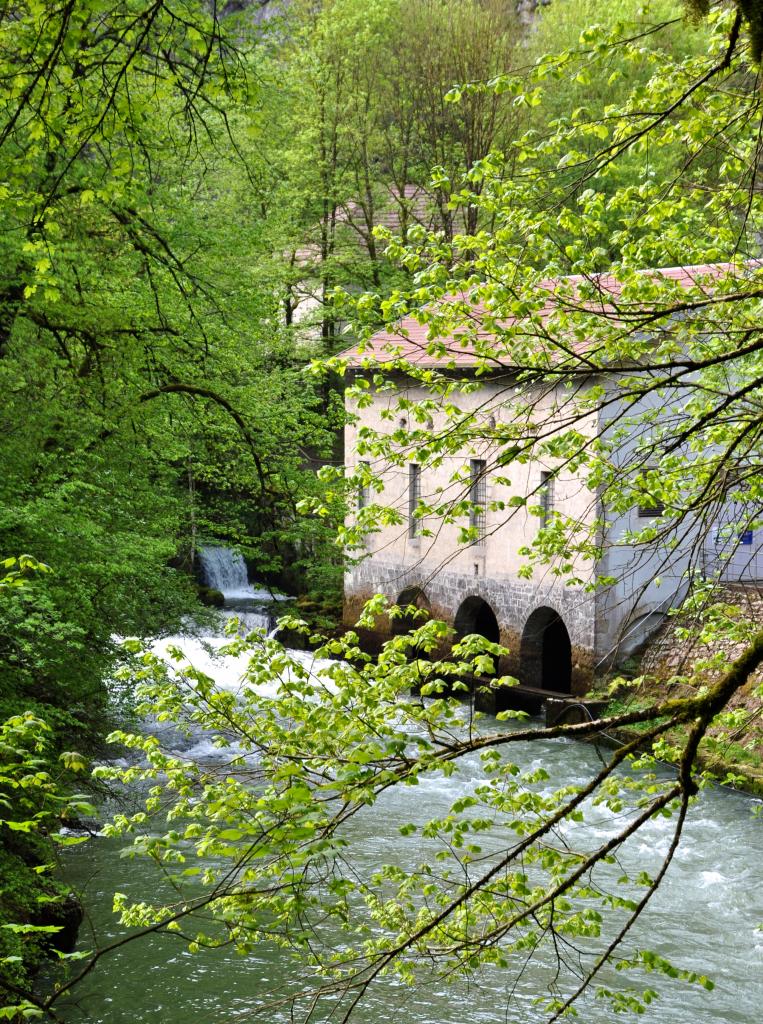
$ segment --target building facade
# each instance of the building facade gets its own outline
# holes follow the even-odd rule
[[[449,410],[435,408],[430,391],[402,371],[390,369],[384,387],[369,386],[363,406],[352,406],[344,443],[349,473],[368,457],[358,453],[366,433],[394,435],[402,458],[393,465],[368,465],[384,489],[358,495],[360,505],[373,500],[395,511],[397,520],[365,536],[365,550],[349,564],[345,579],[345,621],[352,625],[365,601],[379,592],[398,605],[417,604],[453,626],[457,636],[478,633],[510,650],[500,671],[517,676],[522,684],[569,694],[584,694],[596,674],[639,649],[672,608],[681,602],[694,572],[747,581],[763,580],[763,551],[752,530],[734,538],[732,510],[720,515],[715,530],[689,525],[675,545],[634,544],[632,537],[662,511],[648,502],[616,514],[602,507],[601,497],[561,459],[517,459],[507,470],[500,467],[502,425],[516,429],[517,379],[506,367],[449,400]],[[527,573],[527,552],[551,517],[558,515],[584,532],[600,529],[599,557],[591,560],[573,553],[562,566],[556,559]],[[422,329],[410,318],[394,336],[382,332],[361,355],[356,349],[348,352],[349,375],[369,375],[368,351],[383,364],[385,350],[395,341],[395,351],[422,366],[428,358]],[[418,458],[422,422],[436,436],[459,414],[473,417],[473,439],[462,449],[439,458]],[[551,437],[558,421],[561,430],[575,396],[563,382],[540,390],[533,398],[534,420]],[[608,413],[590,412],[576,423],[586,437],[605,436],[620,412],[616,399],[606,405]],[[456,358],[459,374],[469,376],[469,353],[460,349]],[[615,457],[628,467],[631,441],[625,439]],[[379,639],[392,630],[393,623],[379,621]],[[637,418],[655,398],[628,410]],[[592,586],[604,576],[612,581],[606,586]],[[461,506],[461,515],[446,513]]]

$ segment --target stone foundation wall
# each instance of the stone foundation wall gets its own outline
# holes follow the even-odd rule
[[[499,671],[521,677],[519,658],[522,631],[532,612],[544,606],[556,610],[566,626],[572,646],[572,693],[585,693],[593,680],[595,603],[593,596],[577,588],[544,585],[533,580],[521,580],[510,577],[485,577],[441,570],[429,580],[419,570],[383,561],[376,556],[354,567],[345,577],[344,622],[353,627],[364,602],[377,593],[383,593],[393,604],[406,588],[419,587],[428,599],[432,615],[452,625],[460,605],[469,597],[476,596],[488,603],[495,614],[500,630],[500,643],[511,651]],[[389,619],[379,620],[375,632],[366,631],[363,639],[371,648],[376,647],[391,635]]]
[[[686,638],[675,636],[678,628],[693,625],[692,621],[680,615],[668,618],[649,643],[641,659],[640,671],[664,680],[677,675],[691,674],[696,663],[720,652],[724,655],[725,662],[729,665],[744,653],[745,645],[728,639],[719,639],[709,646],[692,637]],[[755,624],[763,625],[763,584],[733,584],[725,587],[717,599],[740,608],[744,617]],[[759,685],[763,680],[763,667],[752,675],[746,689]]]

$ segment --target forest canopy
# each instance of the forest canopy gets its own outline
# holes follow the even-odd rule
[[[55,803],[83,769],[67,742],[103,727],[109,673],[150,713],[182,730],[204,729],[230,757],[223,772],[165,749],[155,735],[121,728],[110,737],[136,760],[95,771],[100,783],[143,785],[141,810],[117,815],[104,831],[158,868],[172,892],[134,900],[117,892],[113,906],[131,940],[158,933],[194,955],[225,945],[247,954],[267,940],[310,968],[306,986],[283,997],[305,1019],[349,1019],[379,979],[462,978],[490,969],[515,971],[546,947],[559,969],[543,998],[546,1020],[558,1020],[594,991],[616,1011],[642,1012],[655,996],[649,984],[612,982],[640,971],[712,989],[711,979],[628,941],[670,867],[714,752],[759,712],[763,635],[739,606],[716,600],[715,581],[691,574],[688,629],[704,643],[734,641],[740,656],[713,655],[669,693],[580,725],[532,729],[510,711],[487,723],[461,695],[506,652],[478,635],[455,640],[446,624],[373,600],[360,626],[390,615],[416,622],[371,659],[354,634],[311,638],[328,662],[316,675],[274,637],[231,635],[230,654],[250,659],[239,693],[223,689],[176,650],[171,669],[135,639],[118,648],[114,633],[145,639],[174,629],[194,604],[194,554],[204,541],[236,544],[264,574],[296,566],[303,585],[336,592],[342,566],[332,531],[355,557],[366,533],[395,520],[380,486],[385,471],[472,452],[511,484],[511,468],[533,458],[571,467],[602,500],[603,511],[584,522],[553,515],[524,550],[528,574],[543,566],[578,585],[572,566],[597,560],[610,515],[646,499],[661,513],[627,543],[656,546],[668,563],[684,525],[704,537],[724,508],[734,510],[726,536],[762,526],[759,10],[753,4],[688,5],[619,3],[589,26],[590,8],[557,0],[528,28],[508,4],[459,0],[292,3],[261,24],[256,4],[229,11],[193,0],[61,0],[0,10],[0,193],[5,225],[0,253],[0,544],[9,554],[0,588],[2,856],[20,883],[3,905],[5,1017],[51,1015],[123,939],[74,958],[63,981],[40,995],[23,961],[42,956],[28,875],[44,865]],[[403,822],[398,832],[423,847],[407,864],[355,865],[351,829],[371,807],[431,777],[450,779],[477,766],[480,783],[441,817]],[[338,439],[345,343],[358,342],[366,373],[349,392],[350,402],[368,402],[368,380],[410,412],[395,386],[401,374],[429,389],[412,430],[366,433],[358,450],[363,467],[346,481]],[[553,786],[542,767],[521,767],[514,748],[626,729],[581,783]],[[383,326],[393,332],[406,316],[425,327],[433,366],[363,345]],[[632,837],[663,816],[671,819],[670,840],[656,867],[613,871]],[[495,422],[458,404],[487,374],[510,371],[511,413]],[[418,518],[463,519],[471,505],[464,487],[456,500],[415,508]],[[443,341],[457,335],[474,360],[465,375]],[[598,806],[614,814],[618,827],[603,838],[590,826]],[[562,387],[553,431],[544,431],[545,399]],[[535,499],[518,491],[499,513],[507,519]],[[612,412],[605,431],[592,440],[586,419]],[[681,281],[655,268],[702,267]],[[448,412],[444,430],[428,426],[432,409]],[[361,486],[374,500],[353,508]]]

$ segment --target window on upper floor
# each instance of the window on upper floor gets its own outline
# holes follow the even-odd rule
[[[416,512],[421,495],[421,465],[412,462],[409,466],[408,516],[408,536],[412,539],[420,535],[420,521],[416,516]]]
[[[637,506],[637,514],[638,518],[653,518],[662,515],[665,510],[665,506],[663,502],[658,499],[653,497],[649,492],[648,484],[645,480],[644,489]],[[648,474],[656,472],[658,467],[654,465],[650,465],[646,468]]]
[[[544,471],[540,472],[539,503],[542,510],[540,520],[540,527],[543,528],[549,523],[554,507],[554,482],[555,476],[553,471]]]
[[[649,493],[654,484],[655,474],[659,472],[659,466],[647,465],[639,482],[641,492],[636,510],[636,514],[639,519],[652,519],[665,513],[665,503],[654,497]]]
[[[361,478],[358,485],[357,498],[357,506],[358,510],[365,508],[369,504],[370,491],[368,483],[366,481],[370,467],[368,462],[360,462],[358,465],[358,472]]]
[[[470,514],[470,528],[476,531],[478,541],[483,540],[486,532],[486,504],[487,498],[486,475],[486,461],[479,459],[471,459],[470,464],[470,486],[469,499],[471,503]]]

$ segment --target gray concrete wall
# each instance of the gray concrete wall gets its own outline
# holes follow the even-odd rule
[[[669,610],[681,604],[688,590],[692,572],[704,572],[702,524],[690,516],[658,542],[634,543],[631,535],[660,522],[658,518],[641,517],[635,505],[618,515],[605,507],[600,510],[606,522],[603,538],[603,557],[596,566],[596,577],[613,577],[617,582],[598,593],[596,603],[595,645],[598,671],[640,649],[660,626]],[[619,436],[611,457],[625,477],[635,475],[644,464],[643,447],[654,443],[657,452],[671,442],[684,417],[681,407],[686,398],[684,390],[674,389],[668,397],[654,392],[625,407],[615,400],[600,419],[598,434],[606,440],[614,429],[628,427],[626,436]],[[611,383],[609,390],[610,396],[617,396],[617,383]],[[697,457],[687,450],[684,458]],[[668,441],[660,436],[667,431]]]
[[[759,509],[747,509],[740,504],[729,504],[719,515],[713,529],[706,532],[703,550],[703,561],[706,572],[717,576],[725,582],[756,584],[763,582],[763,527],[758,525]]]

